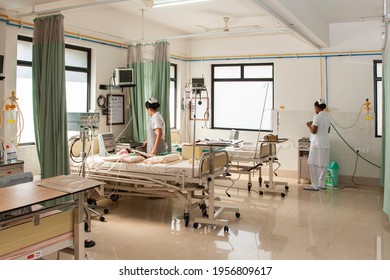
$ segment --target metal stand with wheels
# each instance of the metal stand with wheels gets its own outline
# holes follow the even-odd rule
[[[263,143],[261,144],[260,151],[261,155],[262,153],[262,149],[268,149],[268,157],[266,161],[263,161],[268,163],[269,167],[269,180],[265,180],[264,183],[265,187],[269,189],[274,189],[278,185],[282,185],[284,186],[284,190],[280,193],[281,197],[285,197],[289,189],[288,182],[280,181],[274,181],[274,175],[277,175],[276,174],[273,167],[274,163],[281,164],[277,161],[276,154],[276,144],[285,142],[288,139],[280,139],[277,141],[262,141]],[[263,190],[259,190],[259,195],[263,195],[264,191]],[[261,184],[260,187],[261,189]]]
[[[215,157],[214,148],[223,146],[221,143],[213,145],[213,143],[208,143],[206,144],[198,144],[200,145],[209,147],[209,170],[210,176],[207,181],[208,181],[207,185],[208,193],[208,202],[209,200],[208,211],[210,213],[205,212],[206,206],[199,205],[203,214],[203,218],[195,218],[194,225],[193,223],[194,228],[198,228],[199,224],[203,224],[223,226],[224,227],[224,231],[226,234],[229,230],[228,223],[230,222],[226,219],[221,219],[220,217],[224,211],[228,211],[235,212],[237,218],[240,218],[239,208],[231,207],[219,207],[214,204],[215,200],[214,185],[214,161]],[[225,146],[230,145],[229,143]]]

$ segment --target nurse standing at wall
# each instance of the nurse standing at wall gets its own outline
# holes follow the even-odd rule
[[[165,122],[158,109],[160,105],[158,101],[152,97],[146,101],[145,105],[147,113],[150,117],[147,123],[147,141],[143,142],[143,147],[146,147],[146,153],[156,155],[167,151],[167,146],[165,142]]]
[[[309,129],[311,133],[310,138],[310,148],[308,160],[308,164],[310,168],[311,186],[305,187],[304,190],[317,191],[320,189],[326,189],[325,184],[327,168],[329,164],[330,156],[330,143],[329,139],[330,125],[330,118],[324,110],[326,106],[324,99],[320,99],[314,103],[314,109],[316,114],[314,117],[313,121],[307,122],[306,124]]]

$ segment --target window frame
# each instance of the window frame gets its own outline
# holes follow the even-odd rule
[[[227,128],[225,127],[218,127],[214,125],[215,117],[215,105],[214,107],[215,101],[214,99],[215,95],[215,82],[270,82],[274,85],[274,63],[272,62],[268,62],[264,63],[249,63],[227,64],[212,64],[211,67],[211,108],[213,113],[211,115],[211,129],[231,130],[232,129],[244,131],[259,131],[259,129],[252,129],[236,127]],[[272,78],[244,78],[245,66],[272,66]],[[240,78],[214,78],[215,74],[215,68],[218,67],[232,67],[232,66],[236,67],[240,66]],[[273,85],[270,93],[272,94],[272,110],[274,110],[274,87]],[[260,131],[265,132],[272,132],[273,128],[269,129],[271,130],[266,130],[260,129]]]
[[[87,100],[86,105],[87,103],[86,113],[91,109],[91,89],[92,55],[92,49],[90,48],[83,47],[69,44],[65,44],[65,48],[75,50],[82,51],[87,53],[87,68],[82,67],[70,66],[65,65],[65,71],[75,72],[82,73],[86,73],[87,77]],[[16,66],[31,67],[32,69],[32,61],[21,60],[17,60]],[[32,43],[34,38],[22,35],[18,35],[17,38],[18,41],[23,41]],[[25,142],[20,144],[21,146],[28,145],[35,145],[35,142]]]

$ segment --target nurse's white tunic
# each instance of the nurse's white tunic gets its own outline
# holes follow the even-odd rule
[[[326,167],[329,165],[330,155],[330,145],[329,136],[330,118],[326,112],[322,111],[315,115],[313,121],[313,125],[318,127],[317,134],[311,134],[310,139],[311,143],[310,144],[310,148],[308,160],[308,165],[313,165]]]
[[[165,122],[163,118],[159,112],[157,112],[148,120],[147,125],[147,153],[151,153],[152,151],[157,137],[155,133],[155,129],[160,128],[162,129],[162,138],[161,142],[158,147],[157,154],[166,152],[165,133]]]

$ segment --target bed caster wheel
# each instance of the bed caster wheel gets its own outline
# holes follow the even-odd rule
[[[114,195],[110,195],[110,199],[113,201],[117,201],[119,199],[119,195],[118,195],[112,194]]]
[[[209,216],[207,212],[206,212],[204,213],[203,214],[204,219],[205,218],[209,218]]]
[[[269,188],[269,185],[267,184],[264,186],[267,188]]]
[[[189,225],[189,221],[185,221],[185,227],[188,227]]]
[[[199,225],[196,221],[193,225],[193,226],[196,230],[199,226]]]
[[[285,197],[286,194],[285,193],[281,193],[281,197]]]
[[[289,186],[285,186],[285,190],[288,191],[289,190]]]
[[[229,227],[228,226],[224,226],[224,233],[228,233],[229,229]]]
[[[109,213],[109,210],[108,209],[104,209],[104,213],[107,214]]]
[[[263,195],[264,194],[262,190],[261,192],[260,190],[259,195]]]
[[[236,218],[240,218],[240,213],[238,212],[235,213]]]
[[[248,189],[248,191],[251,191],[252,185],[252,183],[248,183],[248,187],[247,185]]]
[[[85,222],[84,225],[84,230],[85,232],[89,232],[89,226],[87,222]]]
[[[104,222],[105,221],[105,217],[102,216],[99,218],[101,222]]]

